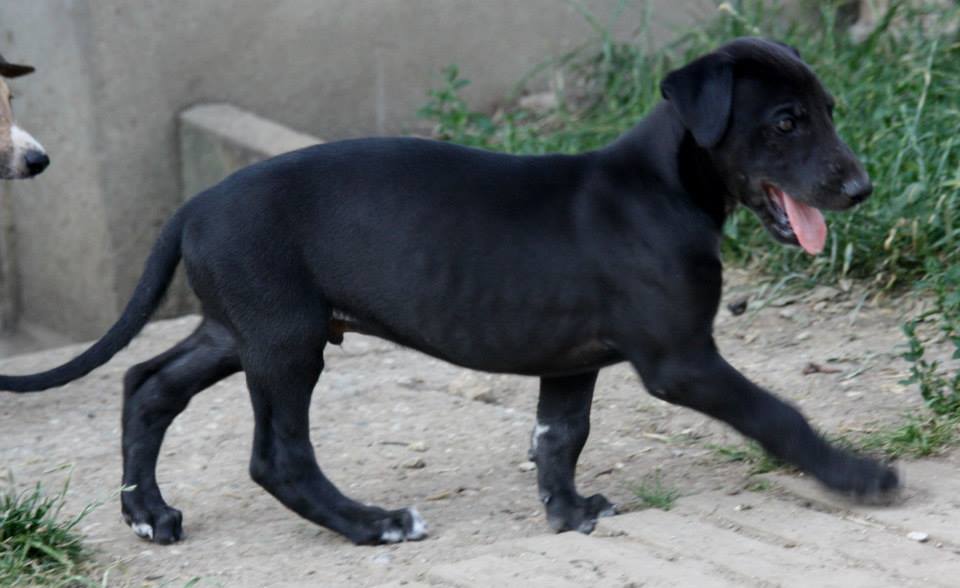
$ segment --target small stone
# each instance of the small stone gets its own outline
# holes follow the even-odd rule
[[[555,92],[541,92],[524,96],[519,99],[518,104],[522,109],[532,111],[536,113],[545,113],[557,108],[559,103],[557,96]]]
[[[748,504],[737,504],[734,508],[735,511],[739,512],[743,511],[750,510],[754,507]]]
[[[454,379],[448,386],[448,391],[452,394],[471,401],[475,401],[490,404],[498,404],[490,377],[466,372]]]
[[[835,288],[828,286],[819,286],[811,292],[807,296],[810,301],[817,302],[823,302],[835,299],[841,294],[841,291]]]
[[[449,498],[453,496],[454,492],[451,490],[446,490],[426,497],[426,501],[435,501],[444,500]]]
[[[428,447],[426,443],[422,441],[416,441],[409,444],[408,448],[413,451],[422,453],[427,451]]]
[[[421,469],[425,467],[427,463],[423,459],[418,457],[418,458],[404,462],[403,467],[407,469]]]
[[[810,338],[811,334],[807,331],[804,331],[799,333],[796,337],[796,341],[804,341]]]
[[[532,471],[537,468],[535,463],[531,461],[526,461],[519,464],[518,467],[522,472],[528,472]]]
[[[727,305],[727,308],[732,316],[739,316],[745,313],[748,307],[748,297],[743,297]]]
[[[926,543],[929,539],[929,535],[924,532],[914,531],[909,533],[908,533],[907,537],[912,540],[921,543]]]

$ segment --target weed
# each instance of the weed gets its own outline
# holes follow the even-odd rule
[[[773,484],[770,480],[763,478],[751,478],[744,486],[745,490],[753,492],[765,492],[773,488]]]
[[[63,519],[61,513],[69,484],[68,480],[59,492],[53,495],[47,495],[39,483],[31,489],[17,493],[12,488],[12,483],[0,495],[0,586],[92,586],[97,584],[85,575],[85,564],[88,554],[82,543],[82,538],[76,531],[76,526],[98,505],[90,505],[74,517]]]
[[[639,484],[635,486],[632,490],[634,494],[639,500],[642,506],[646,508],[655,508],[667,511],[673,507],[676,501],[680,496],[680,492],[674,488],[666,486],[663,482],[661,473],[658,471],[653,474],[648,476]]]
[[[960,358],[960,304],[960,291],[947,292],[942,285],[934,286],[934,310],[912,320],[902,326],[908,342],[908,350],[901,355],[910,365],[910,376],[900,383],[917,385],[927,407],[937,416],[960,419],[960,371],[949,377],[943,369],[939,361],[929,359],[926,354],[926,349],[917,331],[920,324],[932,315],[939,319],[940,330],[954,347],[953,359]],[[958,268],[953,268],[946,273],[958,272]],[[936,276],[929,279],[940,281]]]
[[[740,462],[750,465],[749,474],[753,475],[767,473],[786,467],[784,463],[770,455],[755,442],[750,441],[741,446],[725,446],[712,444],[708,447],[713,450],[716,455],[727,462]]]
[[[957,419],[935,415],[922,417],[917,415],[910,415],[902,425],[869,433],[857,440],[855,444],[865,451],[881,453],[888,458],[911,457],[926,457],[940,453],[957,440],[960,433]]]

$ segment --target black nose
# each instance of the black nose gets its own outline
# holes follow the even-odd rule
[[[871,181],[867,178],[859,179],[849,180],[844,183],[842,187],[843,192],[854,204],[858,204],[866,200],[873,193],[873,187]]]
[[[47,168],[50,162],[48,155],[44,152],[36,150],[30,150],[24,156],[28,171],[31,176],[34,176],[40,173]]]

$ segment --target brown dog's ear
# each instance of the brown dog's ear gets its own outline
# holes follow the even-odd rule
[[[695,60],[682,68],[670,72],[661,84],[661,94],[675,109],[684,125],[692,134],[698,145],[705,148],[712,148],[720,142],[726,130],[730,116],[733,88],[733,66],[729,56],[717,53],[711,53]]]
[[[34,72],[35,68],[28,65],[16,64],[8,62],[0,54],[0,76],[8,78],[14,78]]]

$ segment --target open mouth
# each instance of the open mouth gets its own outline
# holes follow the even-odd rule
[[[822,251],[825,245],[827,234],[827,227],[822,213],[816,208],[798,201],[779,188],[766,182],[763,186],[766,197],[766,205],[770,218],[769,228],[783,241],[800,245],[807,253],[814,255]]]

